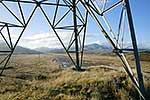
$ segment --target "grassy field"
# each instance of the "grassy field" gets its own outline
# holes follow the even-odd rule
[[[63,55],[59,54],[50,54],[44,55],[14,55],[9,63],[8,67],[4,72],[3,76],[0,76],[0,100],[138,100],[138,94],[132,84],[128,76],[124,71],[122,65],[117,57],[112,54],[111,55],[107,54],[86,54],[84,57],[84,61],[83,66],[85,67],[85,71],[79,72],[73,70],[72,66],[68,68],[61,68],[60,64],[53,62],[53,58],[54,59]],[[140,56],[143,71],[144,75],[145,84],[147,92],[147,96],[150,96],[150,55],[141,53]],[[131,65],[134,65],[134,59],[132,55],[127,55],[127,57],[130,61]],[[136,69],[133,66],[132,69]]]

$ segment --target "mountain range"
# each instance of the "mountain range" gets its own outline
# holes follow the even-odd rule
[[[62,48],[54,48],[42,47],[33,49],[25,48],[27,47],[17,46],[14,52],[14,53],[21,54],[33,54],[48,53],[64,53],[64,49]],[[107,53],[112,52],[112,51],[111,47],[105,44],[100,44],[102,45],[95,43],[91,43],[93,44],[88,44],[84,46],[84,52],[89,53]],[[0,42],[0,51],[4,51],[7,50],[5,51],[9,50],[8,46],[3,42]],[[145,48],[140,46],[139,50],[142,51],[150,51],[150,50],[149,48]],[[74,51],[75,48],[73,47],[69,49],[71,50],[69,51]]]
[[[103,43],[105,44],[91,43],[93,44],[88,44],[84,46],[84,52],[89,53],[108,53],[112,52],[112,48],[107,44]],[[33,50],[45,53],[63,53],[64,51],[64,49],[62,48],[53,48],[43,47],[39,47],[41,48],[36,48]],[[149,44],[146,44],[141,46],[141,44],[139,44],[138,47],[139,47],[139,51],[143,52],[144,51],[150,51],[150,47]],[[128,48],[132,47],[130,45],[132,44],[127,44],[126,47],[126,48],[130,47]],[[69,51],[72,51],[76,48],[73,47],[69,49],[71,50]]]
[[[90,53],[106,52],[111,52],[112,51],[110,47],[105,45],[100,45],[96,43],[91,44],[85,45],[84,50],[85,52]],[[45,53],[63,53],[64,51],[64,49],[62,48],[51,48],[45,47],[41,47],[39,48],[35,48],[34,50]],[[69,51],[73,51],[76,49],[73,47],[69,49],[71,50]]]
[[[19,46],[17,46],[14,52],[14,53],[19,54],[36,54],[43,53],[41,52],[27,48]],[[5,42],[0,42],[0,51],[10,51],[10,50],[7,45],[8,44],[3,43]]]

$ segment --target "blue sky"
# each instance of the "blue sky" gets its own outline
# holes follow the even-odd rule
[[[137,40],[139,43],[149,43],[149,47],[150,45],[150,10],[149,12],[150,8],[150,0],[129,0],[130,2],[131,9],[134,25],[136,34]],[[111,27],[116,26],[114,21],[119,19],[114,19],[118,16],[115,16],[121,11],[116,10],[116,11],[113,12],[113,10],[110,16],[109,14],[107,18],[110,19],[110,21],[109,19],[111,25],[113,26]],[[90,32],[91,30],[91,33],[94,33],[98,34],[99,33],[99,29],[95,29],[95,27],[93,31],[91,28]],[[91,20],[91,23],[89,22],[91,25],[88,26],[93,26],[95,25]],[[100,40],[101,40],[103,36],[101,34],[100,36]],[[109,17],[112,16],[112,18]]]
[[[130,0],[131,4],[132,11],[133,15],[134,23],[136,31],[137,36],[139,43],[140,41],[149,42],[150,44],[150,10],[149,12],[150,8],[150,0]]]
[[[50,47],[56,47],[56,48],[61,46],[57,39],[45,20],[45,19],[39,10],[37,10],[34,16],[26,30],[20,42],[19,41],[19,45],[25,46],[30,48],[34,48],[43,46]],[[133,17],[134,24],[137,38],[137,39],[140,45],[140,43],[146,44],[144,43],[150,43],[150,12],[150,8],[149,3],[150,5],[150,0],[128,0],[130,1],[131,9]],[[99,29],[91,17],[89,17],[88,21],[88,25],[87,34],[86,43],[94,43],[92,42],[99,43],[105,43],[106,41],[104,37],[101,33]],[[118,22],[120,11],[119,7],[110,12],[111,13],[106,14],[106,18],[107,18],[114,31],[116,32],[116,28],[118,24]],[[13,22],[15,23],[14,19],[4,10],[2,6],[0,6],[1,12],[1,13],[5,13],[0,15],[0,19],[1,21],[6,20],[9,22]],[[29,14],[31,13],[28,13],[32,10],[33,6],[34,5],[24,5],[24,6],[23,10],[26,16],[26,19]],[[59,33],[66,44],[68,42],[67,38],[70,37],[70,34],[66,32]],[[9,8],[11,8],[15,14],[19,15],[17,12],[17,8],[16,6],[11,4],[7,4]],[[16,29],[12,29],[12,32],[14,36],[14,41],[15,39],[16,38],[20,31]],[[53,11],[49,9],[54,9],[52,8],[45,8],[45,11],[46,9],[48,15],[51,16],[51,13],[53,13]],[[128,40],[129,35],[126,35],[127,40],[125,41],[128,42],[129,42],[129,38]],[[65,12],[62,9],[59,16]],[[67,18],[67,22],[70,23],[71,20],[68,20]],[[101,19],[99,19],[103,25],[104,24],[103,21],[102,22]],[[110,4],[112,1],[113,0],[109,0]]]

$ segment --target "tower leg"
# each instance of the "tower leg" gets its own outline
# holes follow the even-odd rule
[[[80,62],[80,60],[79,57],[80,59],[79,54],[79,49],[78,38],[78,34],[77,23],[76,10],[76,0],[73,0],[73,15],[74,29],[75,42],[75,46],[76,60],[76,70],[80,71],[81,69]]]
[[[138,78],[139,85],[140,89],[144,96],[147,96],[144,94],[146,94],[144,86],[143,77],[141,68],[140,59],[139,58],[137,45],[135,33],[134,27],[133,23],[132,16],[129,3],[129,0],[125,0],[126,7],[127,11],[127,14],[129,25],[130,30],[131,34],[132,43],[134,52],[134,56],[136,65],[136,67]]]

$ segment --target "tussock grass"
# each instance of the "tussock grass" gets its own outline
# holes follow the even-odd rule
[[[40,59],[39,60],[39,55],[15,55],[12,60],[9,66],[10,66],[14,67],[12,69],[8,69],[4,73],[5,76],[1,76],[0,79],[0,100],[137,100],[138,98],[138,94],[132,84],[128,76],[123,72],[100,67],[101,65],[106,66],[114,66],[119,69],[120,67],[121,69],[121,62],[120,64],[118,59],[114,56],[96,54],[86,54],[85,59],[84,65],[86,71],[78,72],[72,69],[74,68],[61,69],[60,65],[52,61],[53,59],[61,55],[48,54],[50,55],[40,55]],[[150,94],[150,74],[148,73],[150,70],[149,66],[150,62],[146,61],[142,61],[145,79],[145,85],[148,92],[147,91],[147,96],[149,96]],[[132,57],[129,55],[127,55],[128,58]],[[130,62],[133,63],[132,59]]]

